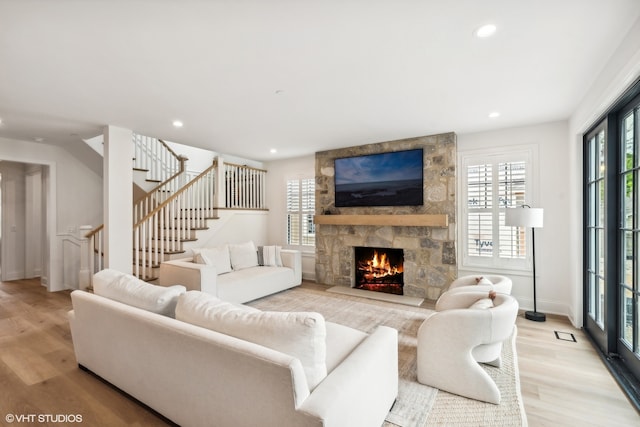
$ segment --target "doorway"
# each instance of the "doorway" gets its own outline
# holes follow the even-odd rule
[[[0,213],[0,280],[5,281],[42,277],[44,264],[43,249],[46,243],[44,221],[46,217],[43,187],[43,173],[47,167],[42,165],[7,161],[1,161],[0,166]]]

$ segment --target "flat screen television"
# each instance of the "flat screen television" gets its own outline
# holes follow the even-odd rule
[[[335,207],[396,206],[414,206],[423,205],[423,149],[406,150],[334,159],[335,177]]]

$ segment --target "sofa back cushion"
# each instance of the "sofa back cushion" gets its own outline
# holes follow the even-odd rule
[[[202,248],[196,248],[192,249],[194,262],[200,264],[211,265],[215,267],[217,274],[223,274],[232,271],[229,249],[227,245],[220,246],[222,247]]]
[[[231,264],[233,270],[238,270],[246,268],[258,266],[258,257],[257,250],[253,241],[237,244],[228,244]]]
[[[299,359],[304,369],[309,389],[313,390],[327,375],[326,360],[326,325],[322,315],[314,312],[271,312],[249,309],[220,300],[214,296],[197,291],[189,291],[179,297],[176,309],[176,319],[222,333],[276,350]]]
[[[134,276],[111,269],[105,269],[95,274],[93,278],[93,288],[95,294],[132,306],[145,310],[171,317],[175,317],[175,309],[179,296],[187,291],[183,285],[176,285],[168,287],[153,285],[139,279]]]

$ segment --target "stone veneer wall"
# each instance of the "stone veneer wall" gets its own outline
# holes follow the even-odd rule
[[[353,286],[355,278],[353,270],[355,246],[394,248],[404,248],[404,295],[436,299],[457,275],[456,249],[455,198],[456,186],[456,135],[452,133],[442,134],[378,143],[320,152],[316,152],[315,161],[316,191],[316,216],[329,212],[334,215],[367,214],[448,214],[449,228],[414,226],[388,226],[316,225],[316,282],[331,285]],[[411,149],[424,148],[424,206],[374,207],[361,207],[335,208],[334,203],[334,158]]]

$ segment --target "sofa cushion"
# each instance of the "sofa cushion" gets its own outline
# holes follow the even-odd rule
[[[258,266],[257,250],[252,240],[248,242],[239,244],[228,244],[229,249],[231,265],[234,271],[246,268]]]
[[[200,264],[211,265],[215,267],[217,274],[223,274],[232,271],[229,249],[227,245],[219,247],[207,248],[196,248],[192,249],[194,262]]]
[[[139,279],[134,276],[110,269],[106,269],[94,274],[93,285],[95,294],[132,306],[152,312],[172,317],[175,317],[175,309],[179,295],[186,293],[186,288],[181,285],[175,285],[167,287],[153,285]]]
[[[322,314],[311,312],[284,312],[250,311],[236,305],[220,300],[214,296],[197,291],[190,291],[180,296],[176,309],[176,319],[261,345],[284,353],[299,359],[304,369],[310,391],[327,375],[326,356],[326,325]]]

